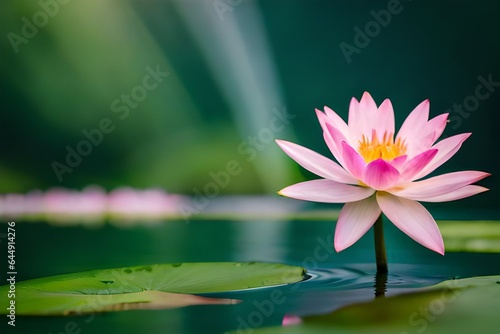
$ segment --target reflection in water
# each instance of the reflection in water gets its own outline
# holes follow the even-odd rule
[[[375,296],[376,298],[381,297],[385,297],[386,290],[387,286],[388,274],[387,272],[383,272],[381,273],[377,272],[375,276],[375,282],[374,286],[375,290]]]
[[[375,269],[373,264],[353,264],[348,267],[328,269],[324,268],[308,270],[308,274],[312,277],[307,280],[300,282],[298,288],[294,290],[296,294],[296,302],[300,305],[294,314],[300,316],[315,314],[324,314],[353,303],[366,302],[375,299],[414,291],[419,288],[433,285],[450,278],[447,274],[437,275],[425,265],[391,264],[391,273],[375,275]]]

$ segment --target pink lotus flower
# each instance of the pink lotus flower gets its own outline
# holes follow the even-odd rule
[[[330,203],[346,203],[340,213],[335,231],[334,246],[337,252],[349,247],[368,231],[382,212],[401,230],[417,242],[438,253],[444,254],[444,243],[436,222],[431,215],[418,201],[429,202],[444,202],[468,197],[489,190],[483,187],[472,184],[491,174],[478,171],[464,171],[445,174],[418,181],[433,171],[453,156],[471,133],[458,134],[435,143],[446,126],[448,114],[443,114],[429,120],[429,101],[425,100],[417,106],[407,118],[395,138],[394,112],[390,100],[386,99],[378,108],[369,93],[365,92],[359,102],[355,98],[351,100],[347,125],[331,108],[325,107],[325,113],[316,110],[326,143],[339,164],[311,150],[293,143],[281,140],[275,141],[287,154],[304,168],[324,178],[300,183],[282,189],[278,194],[302,200]]]

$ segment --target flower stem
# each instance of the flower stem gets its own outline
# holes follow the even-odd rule
[[[375,222],[374,227],[375,252],[376,258],[377,270],[377,274],[384,274],[388,273],[387,259],[386,254],[383,229],[383,224],[382,213]]]

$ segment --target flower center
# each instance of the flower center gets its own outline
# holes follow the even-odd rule
[[[383,160],[390,161],[406,153],[406,147],[405,141],[400,138],[394,143],[393,134],[385,132],[381,140],[379,140],[375,130],[372,130],[371,141],[367,136],[363,135],[361,140],[359,141],[359,145],[358,152],[363,158],[366,163],[382,158]]]

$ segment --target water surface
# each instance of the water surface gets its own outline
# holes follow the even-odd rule
[[[196,306],[179,309],[156,311],[133,311],[69,317],[17,317],[16,332],[65,334],[70,329],[79,329],[81,333],[221,333],[239,328],[242,333],[250,333],[251,328],[280,324],[285,314],[307,315],[329,312],[342,306],[374,298],[375,274],[372,231],[368,232],[358,243],[339,254],[333,250],[334,219],[270,219],[240,216],[235,219],[209,219],[175,220],[152,222],[133,222],[126,224],[105,224],[90,228],[81,225],[57,226],[41,222],[17,222],[16,229],[18,280],[87,270],[159,263],[180,262],[254,261],[282,263],[305,266],[311,278],[301,283],[270,288],[214,294],[218,296],[240,299],[244,302],[237,305]],[[454,278],[500,274],[500,254],[447,253],[444,257],[420,246],[386,221],[385,230],[390,274],[387,278],[387,295],[393,295]]]

